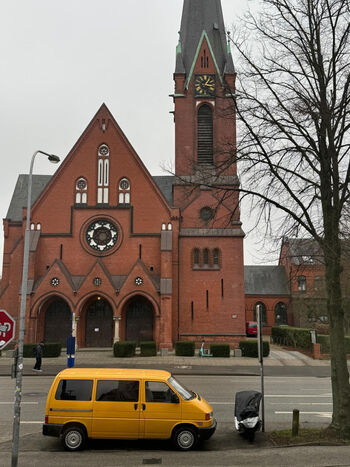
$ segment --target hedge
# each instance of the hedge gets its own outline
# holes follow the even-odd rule
[[[257,358],[258,356],[258,341],[254,339],[253,340],[241,341],[239,343],[239,348],[241,349],[243,358],[244,357],[253,357]],[[269,355],[270,351],[270,346],[268,341],[263,341],[263,357],[267,357]]]
[[[230,346],[227,344],[210,344],[210,352],[213,356],[214,357],[230,357]]]
[[[312,347],[310,329],[302,328],[298,328],[287,326],[273,326],[272,329],[272,334],[271,334],[273,342],[276,344],[311,350]]]
[[[155,356],[157,355],[157,351],[156,344],[154,341],[145,342],[147,341],[140,343],[140,355],[143,356]]]
[[[193,341],[179,341],[175,343],[175,352],[176,356],[194,356],[195,352],[195,342]]]
[[[43,358],[51,358],[58,357],[61,355],[61,351],[62,347],[61,343],[44,343],[42,347],[43,353]],[[35,348],[36,344],[32,343],[33,344],[24,344],[23,347],[23,357],[26,358],[34,358],[35,356]]]
[[[324,353],[329,354],[330,352],[330,340],[329,335],[323,335],[317,334],[317,342],[321,344],[321,353]],[[345,336],[345,345],[346,353],[350,355],[350,336]]]
[[[113,351],[114,357],[131,357],[135,355],[136,346],[136,342],[130,341],[118,341],[120,342],[115,342],[113,346]]]

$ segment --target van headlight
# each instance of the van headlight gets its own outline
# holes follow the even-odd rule
[[[205,420],[211,420],[209,419],[213,418],[213,411],[209,413],[206,413],[205,416]]]

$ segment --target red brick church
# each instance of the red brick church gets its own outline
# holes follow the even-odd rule
[[[236,148],[235,116],[232,112],[232,98],[227,92],[228,87],[234,93],[235,71],[227,42],[220,0],[184,0],[180,37],[177,47],[174,80],[175,176],[151,176],[106,105],[102,105],[61,165],[53,176],[33,176],[30,250],[26,312],[26,342],[51,341],[64,343],[73,329],[79,347],[109,347],[118,340],[155,340],[159,348],[172,348],[175,341],[182,340],[238,342],[245,334],[246,311],[249,319],[253,319],[253,308],[265,293],[271,303],[265,324],[273,324],[274,307],[281,302],[288,304],[288,287],[285,283],[274,289],[265,284],[261,290],[254,290],[254,279],[244,286],[243,235],[238,209],[238,195],[220,202],[218,191],[196,183],[205,172],[210,179],[222,161],[223,147]],[[28,175],[20,175],[4,223],[4,250],[3,271],[0,289],[0,307],[15,317],[19,315],[21,278],[28,183]],[[219,175],[223,188],[238,186],[239,182],[235,165],[231,165]],[[267,273],[283,277],[283,266]],[[266,274],[261,268],[257,273]]]

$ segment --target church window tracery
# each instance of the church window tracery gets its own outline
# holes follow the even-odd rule
[[[119,183],[119,193],[118,200],[119,204],[130,204],[130,183],[128,179],[126,178],[122,178]]]
[[[101,144],[98,149],[98,164],[97,187],[97,204],[108,204],[109,186],[109,154],[110,156],[109,147],[105,144]]]
[[[77,180],[76,184],[75,203],[78,204],[86,204],[87,202],[87,182],[85,178],[81,177]]]

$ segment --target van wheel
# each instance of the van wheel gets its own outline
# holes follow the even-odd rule
[[[86,437],[84,431],[81,427],[76,426],[72,426],[67,428],[63,431],[62,438],[62,443],[64,448],[69,451],[77,451],[83,448],[86,441]]]
[[[193,428],[189,427],[182,427],[175,430],[172,439],[173,443],[177,450],[187,451],[193,449],[197,445],[198,441],[198,436],[196,432]]]

